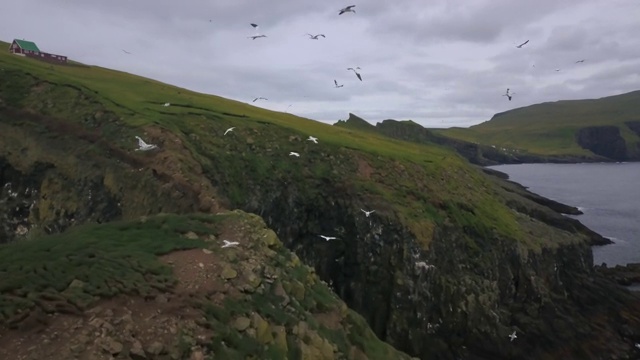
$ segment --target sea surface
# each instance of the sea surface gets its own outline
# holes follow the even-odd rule
[[[611,239],[615,244],[593,247],[594,264],[606,263],[610,267],[619,264],[640,263],[640,163],[598,163],[596,164],[528,164],[491,166],[491,168],[508,174],[511,180],[529,188],[532,192],[568,205],[578,207],[584,214],[570,217],[577,219],[585,225],[603,236]]]

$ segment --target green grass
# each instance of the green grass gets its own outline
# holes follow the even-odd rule
[[[519,238],[515,220],[498,198],[474,189],[490,190],[487,180],[468,167],[465,160],[442,147],[395,140],[372,132],[333,126],[293,115],[261,109],[251,105],[211,95],[197,93],[133,75],[94,66],[57,66],[0,52],[0,77],[7,80],[0,82],[0,95],[11,106],[30,109],[80,124],[85,128],[96,128],[102,140],[126,152],[135,146],[133,136],[150,127],[166,129],[180,140],[186,150],[170,154],[180,166],[182,175],[197,184],[203,172],[224,195],[232,208],[241,207],[256,195],[250,192],[268,193],[279,190],[283,182],[294,184],[301,198],[320,199],[328,184],[339,184],[351,189],[350,196],[356,193],[370,199],[383,201],[391,205],[390,213],[394,213],[428,246],[435,226],[448,218],[450,209],[441,205],[446,201],[455,204],[466,204],[477,209],[472,221],[476,223],[475,229],[494,228],[504,236]],[[365,180],[357,178],[358,166],[357,159],[363,159],[379,172],[375,177]],[[292,162],[288,151],[302,152],[305,156]],[[317,146],[305,141],[308,135],[317,136],[320,142]],[[233,125],[237,129],[230,135],[222,137],[223,130]],[[96,121],[96,112],[107,114]],[[172,106],[166,108],[159,105],[170,101]],[[290,140],[290,136],[297,136],[299,140]]]
[[[203,246],[203,241],[187,239],[180,234],[187,231],[194,231],[202,233],[214,233],[215,229],[198,217],[184,217],[173,215],[150,217],[147,221],[117,222],[106,225],[87,225],[73,228],[61,235],[50,236],[0,246],[0,325],[20,312],[38,306],[48,309],[41,302],[53,301],[65,306],[80,309],[87,305],[96,297],[109,297],[121,294],[136,294],[144,296],[159,290],[169,290],[174,283],[170,268],[158,262],[157,256],[176,250]],[[68,288],[75,279],[85,284],[77,288]],[[215,223],[215,218],[211,217],[207,220]]]
[[[517,149],[540,155],[592,155],[589,151],[582,149],[575,140],[575,134],[579,129],[590,126],[614,125],[618,127],[631,153],[637,155],[640,142],[640,137],[628,128],[625,122],[633,120],[640,121],[640,91],[596,99],[561,101],[538,104],[512,110],[496,115],[489,121],[467,128],[431,129],[436,133],[463,140],[512,149]]]

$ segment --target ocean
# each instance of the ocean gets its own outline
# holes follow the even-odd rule
[[[529,188],[532,192],[568,205],[578,207],[584,214],[572,217],[603,236],[611,239],[615,244],[593,247],[594,264],[606,263],[609,267],[640,262],[640,163],[597,163],[595,164],[528,164],[492,166],[491,168],[508,174],[511,180]]]

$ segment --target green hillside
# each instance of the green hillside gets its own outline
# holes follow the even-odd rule
[[[463,140],[515,150],[525,151],[533,154],[559,156],[569,155],[594,157],[599,156],[616,160],[640,159],[640,94],[640,90],[628,93],[596,99],[549,102],[516,109],[497,114],[489,121],[467,128],[431,129],[436,133]],[[610,131],[600,127],[614,127]]]
[[[405,354],[430,359],[577,359],[634,355],[633,341],[640,341],[639,299],[593,271],[591,245],[608,241],[562,213],[578,210],[552,203],[473,165],[443,144],[436,145],[412,123],[403,122],[397,132],[418,137],[394,140],[351,115],[355,127],[335,126],[210,95],[202,94],[126,73],[80,64],[54,65],[0,51],[0,290],[0,352],[0,358],[28,351],[21,331],[28,331],[40,358],[71,358],[96,352],[102,357],[180,359],[188,348],[205,358],[326,359],[406,358]],[[159,148],[149,151],[136,151],[136,135]],[[240,249],[220,249],[220,240],[239,240]],[[237,221],[220,220],[230,213],[254,213]],[[44,340],[37,334],[67,334],[63,329],[74,329],[69,339],[52,335]],[[507,337],[515,330],[519,333],[517,345]],[[158,333],[147,333],[137,327],[159,328]],[[56,352],[61,343],[74,354]],[[317,144],[306,140],[309,135],[319,138]],[[148,334],[143,341],[133,335]],[[320,235],[336,237],[327,242]]]

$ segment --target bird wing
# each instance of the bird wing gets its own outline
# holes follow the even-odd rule
[[[362,80],[362,78],[360,74],[356,72],[356,76],[358,77],[361,82]]]
[[[338,85],[337,80],[334,79],[334,82],[337,87]]]
[[[250,24],[250,25],[255,28],[259,27],[258,26],[257,24],[253,23]]]
[[[324,34],[320,34],[316,36],[323,36],[321,37],[325,38],[325,35]]]

